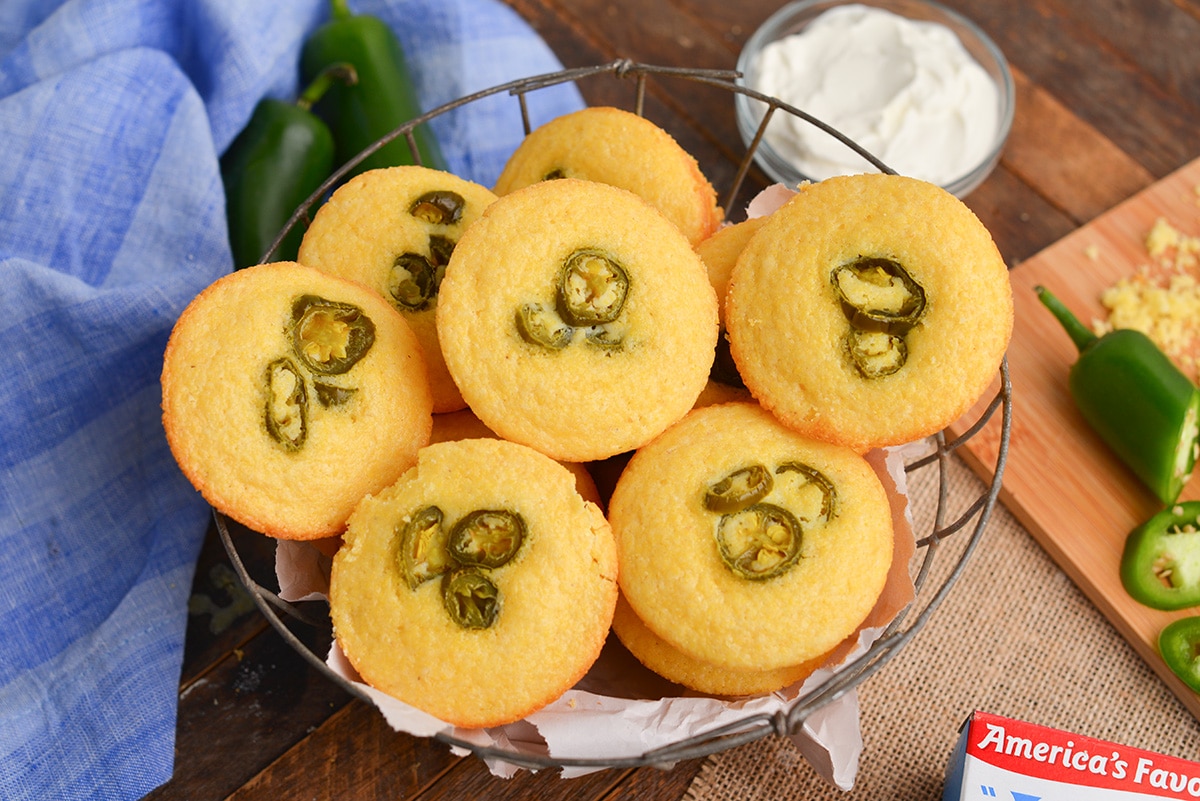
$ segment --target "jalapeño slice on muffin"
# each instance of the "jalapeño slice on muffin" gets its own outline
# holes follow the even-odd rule
[[[526,537],[526,523],[520,514],[507,509],[478,509],[467,514],[446,530],[444,512],[437,505],[430,505],[404,516],[395,528],[399,557],[399,569],[410,589],[417,590],[423,583],[441,575],[443,600],[448,613],[454,621],[465,628],[481,629],[491,626],[499,613],[501,601],[499,590],[489,577],[488,571],[505,565],[515,557]]]
[[[409,215],[429,225],[428,246],[417,251],[409,250],[397,255],[387,278],[388,295],[402,311],[415,312],[429,308],[434,303],[445,270],[455,245],[455,240],[444,232],[445,227],[454,225],[461,220],[465,203],[464,198],[458,193],[446,190],[434,190],[419,196],[409,208]]]
[[[717,300],[702,261],[683,235],[658,211],[630,191],[596,182],[567,178],[536,183],[497,199],[461,237],[438,296],[437,323],[445,364],[471,409],[493,432],[567,462],[599,460],[641,446],[689,411],[705,387],[714,356],[718,325]]]
[[[265,376],[267,395],[264,422],[268,435],[286,450],[300,450],[307,436],[307,395],[306,383],[297,366],[290,358],[285,356],[274,360],[267,367]]]
[[[266,401],[264,422],[267,434],[286,451],[297,451],[304,446],[308,432],[309,382],[313,388],[312,396],[325,408],[344,407],[356,391],[355,387],[331,383],[326,377],[344,375],[367,354],[375,341],[375,325],[359,306],[350,303],[336,302],[311,294],[298,296],[293,303],[290,330],[291,355],[284,355],[272,361],[266,368]]]
[[[817,469],[802,463],[790,461],[775,467],[774,474],[782,476],[776,503],[763,502],[777,488],[771,469],[757,463],[732,471],[707,487],[703,496],[704,508],[721,514],[715,536],[722,563],[737,576],[752,580],[765,580],[781,575],[794,565],[800,556],[804,526],[829,520],[834,514],[836,491],[831,481]]]
[[[925,291],[900,263],[887,258],[871,257],[857,259],[838,266],[831,272],[831,279],[840,300],[843,313],[849,322],[848,349],[855,366],[865,378],[876,378],[895,373],[903,367],[907,359],[908,350],[904,335],[920,321],[925,310]]]
[[[740,253],[730,279],[725,316],[732,357],[747,388],[759,402],[795,430],[862,451],[909,442],[940,431],[964,414],[984,393],[998,373],[1012,331],[1013,303],[1007,268],[987,229],[963,202],[934,184],[897,175],[859,174],[802,185],[794,196],[770,215]]]
[[[807,437],[786,427],[756,403],[737,402],[698,408],[635,453],[619,479],[609,505],[609,519],[618,542],[620,584],[624,597],[646,627],[674,649],[700,662],[742,671],[773,671],[816,659],[853,634],[876,603],[891,567],[894,537],[890,503],[882,483],[866,459],[851,449]]]
[[[165,354],[162,379],[164,424],[172,451],[185,474],[215,508],[252,529],[283,539],[315,539],[339,534],[355,504],[365,495],[389,485],[415,461],[417,450],[427,442],[431,431],[431,402],[419,344],[399,314],[368,288],[292,262],[255,265],[218,280],[195,299],[177,321]]]
[[[516,325],[521,337],[530,343],[551,350],[561,350],[577,339],[587,344],[607,349],[618,349],[624,344],[620,316],[629,292],[630,280],[627,272],[613,255],[600,249],[584,247],[574,251],[565,258],[555,284],[555,305],[525,302],[521,304],[516,313]],[[582,337],[575,336],[577,331],[582,332]]]
[[[294,351],[305,367],[316,374],[337,375],[348,372],[372,347],[375,337],[375,325],[361,308],[351,303],[331,301],[316,295],[305,294],[297,298],[292,307],[291,341]]]
[[[301,242],[298,260],[325,272],[354,280],[371,288],[402,314],[417,336],[426,360],[435,412],[454,412],[466,406],[446,369],[437,337],[435,316],[445,271],[463,233],[497,197],[487,188],[442,171],[409,165],[366,171],[340,187],[316,213]]]
[[[466,629],[486,629],[492,626],[495,622],[500,610],[501,602],[499,590],[484,571],[478,568],[465,567],[456,569],[446,574],[443,580],[442,595],[447,614],[460,627]]]
[[[527,446],[487,437],[440,442],[421,449],[417,465],[387,489],[363,499],[349,522],[342,547],[334,557],[330,582],[330,611],[338,644],[366,683],[448,723],[473,728],[500,725],[520,719],[559,697],[586,673],[600,653],[610,626],[617,598],[615,541],[600,508],[579,495],[571,471]],[[503,465],[503,469],[480,471],[480,465]]]

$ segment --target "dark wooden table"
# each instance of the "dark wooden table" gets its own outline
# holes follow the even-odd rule
[[[255,799],[506,798],[678,800],[684,795],[703,760],[686,761],[668,772],[656,768],[610,769],[565,782],[553,771],[523,773],[511,781],[493,778],[479,758],[453,756],[443,744],[392,732],[379,714],[317,673],[270,627],[242,589],[215,534],[211,531],[197,567],[180,691],[175,777],[148,797],[159,800]],[[943,0],[985,28],[1006,54],[1015,73],[1018,101],[1015,125],[1000,167],[966,200],[991,231],[1012,267],[1200,153],[1200,0]],[[619,58],[666,66],[731,69],[746,38],[781,3],[777,0],[508,0],[569,67],[603,64]],[[742,151],[728,91],[704,88],[681,94],[649,83],[645,111],[691,151],[717,188],[730,186]],[[632,87],[610,80],[580,85],[589,103],[630,106]],[[262,542],[243,549],[246,561],[260,569],[273,563],[272,544]],[[766,185],[763,175],[749,175],[747,193]]]

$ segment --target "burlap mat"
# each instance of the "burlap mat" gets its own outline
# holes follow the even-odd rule
[[[964,573],[924,629],[896,656],[858,688],[864,748],[854,789],[844,793],[818,776],[789,741],[775,736],[708,758],[685,797],[693,801],[724,799],[751,801],[894,799],[937,801],[941,797],[946,767],[958,738],[959,727],[972,711],[980,710],[1193,760],[1200,760],[1200,723],[1195,719],[1002,505],[998,505]],[[977,497],[983,484],[964,466],[956,462],[949,483],[952,496]],[[911,490],[915,503],[936,487],[936,474],[915,480]],[[917,507],[918,531],[928,509]]]

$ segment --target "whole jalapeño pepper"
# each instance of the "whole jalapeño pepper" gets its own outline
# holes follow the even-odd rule
[[[1080,352],[1070,370],[1068,380],[1071,396],[1085,420],[1132,471],[1165,505],[1174,503],[1191,474],[1197,455],[1198,418],[1200,414],[1200,391],[1144,333],[1130,329],[1120,329],[1098,336],[1082,324],[1058,299],[1042,287],[1035,288],[1041,302],[1057,317]]]
[[[389,27],[377,17],[351,13],[346,0],[331,0],[332,18],[317,29],[305,43],[301,55],[301,77],[306,81],[337,61],[353,64],[358,77],[355,85],[334,87],[313,108],[326,122],[334,134],[336,166],[340,166],[387,134],[420,115],[421,111],[400,44]],[[376,168],[416,163],[407,139],[399,136],[373,153],[355,168],[350,175]],[[412,130],[421,165],[437,169],[446,169],[438,143],[426,124]]]
[[[1192,690],[1200,693],[1200,615],[1177,620],[1167,625],[1160,633],[1158,641],[1159,651],[1168,667]]]
[[[301,226],[295,226],[272,254],[267,251],[293,213],[333,172],[334,143],[328,126],[308,109],[334,82],[353,81],[353,72],[346,64],[339,64],[319,73],[294,103],[267,97],[258,103],[249,121],[220,159],[220,167],[226,194],[226,211],[235,269],[241,269],[272,257],[276,260],[294,260],[304,231]]]
[[[1200,606],[1200,501],[1189,501],[1174,505],[1158,513],[1128,534],[1120,564],[1120,578],[1127,592],[1137,601],[1151,608],[1170,611]]]

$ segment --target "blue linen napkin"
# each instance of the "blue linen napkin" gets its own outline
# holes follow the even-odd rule
[[[290,97],[296,92],[298,53],[304,37],[329,15],[325,0],[4,0],[0,8],[0,356],[4,365],[0,391],[0,799],[137,799],[171,777],[178,685],[193,564],[209,520],[209,509],[177,469],[161,430],[159,377],[163,349],[175,318],[197,293],[231,268],[218,159],[263,96]],[[561,68],[547,47],[515,13],[495,0],[351,0],[353,10],[378,15],[401,38],[425,109],[506,81]],[[439,119],[435,127],[452,172],[490,186],[522,134],[518,103],[503,93]],[[530,96],[534,124],[583,105],[571,85]]]

